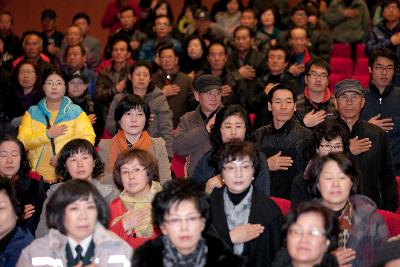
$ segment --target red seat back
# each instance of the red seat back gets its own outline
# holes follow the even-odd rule
[[[330,88],[331,92],[334,92],[334,85],[340,81],[346,78],[345,77],[345,76],[341,74],[332,73],[330,77]]]
[[[351,56],[351,48],[349,44],[335,43],[334,42],[332,49],[331,57],[335,57],[350,58]]]
[[[357,60],[354,67],[354,75],[365,75],[369,76],[368,62],[368,58],[359,58],[361,59],[357,59]]]
[[[333,74],[341,74],[345,76],[345,78],[350,78],[353,72],[353,62],[351,58],[331,58],[330,62],[332,75]]]
[[[391,236],[396,236],[400,234],[400,215],[389,211],[381,210],[379,210],[378,208],[377,213],[381,215],[387,226]]]
[[[279,207],[280,208],[282,213],[284,216],[290,212],[291,208],[291,201],[286,199],[275,197],[270,197]]]
[[[365,44],[361,43],[359,43],[358,45],[357,43],[356,50],[356,59],[364,58],[368,58],[367,57],[365,53]]]
[[[186,159],[179,156],[175,155],[174,156],[171,162],[171,169],[174,173],[177,178],[183,178],[185,177],[185,173],[184,169],[186,160],[184,160]]]

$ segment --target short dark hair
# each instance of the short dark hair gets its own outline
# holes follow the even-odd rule
[[[368,64],[371,69],[372,69],[374,64],[378,57],[383,57],[388,59],[392,61],[396,71],[397,71],[398,67],[398,58],[396,54],[391,49],[384,47],[380,47],[382,48],[376,48],[369,57]]]
[[[172,43],[170,42],[165,42],[167,43],[162,43],[158,46],[156,48],[156,52],[159,57],[163,51],[166,50],[171,50],[173,51],[175,56],[177,56],[177,54]]]
[[[335,213],[323,205],[319,200],[313,200],[308,202],[303,202],[296,206],[296,208],[289,213],[286,217],[286,221],[283,226],[283,230],[286,234],[293,223],[296,223],[300,216],[304,214],[311,213],[315,213],[320,214],[323,219],[324,225],[325,234],[326,238],[331,242],[327,250],[328,252],[333,250],[337,248],[339,229],[339,225]]]
[[[298,11],[304,11],[308,16],[307,9],[307,5],[303,2],[301,2],[297,4],[292,7],[290,11],[290,16],[292,16]]]
[[[360,175],[359,172],[350,159],[343,153],[338,152],[336,153],[330,153],[327,155],[322,157],[318,156],[311,160],[311,164],[306,172],[305,176],[310,181],[308,182],[313,183],[312,189],[312,193],[314,197],[318,198],[322,198],[320,191],[318,187],[320,175],[325,163],[329,161],[333,161],[337,163],[340,169],[344,174],[350,178],[353,184],[350,193],[350,195],[354,194],[358,192],[359,183],[360,179],[359,180]]]
[[[384,0],[383,2],[382,0],[381,6],[381,10],[383,13],[384,8],[389,5],[395,3],[400,10],[400,4],[399,0]]]
[[[306,28],[298,26],[297,26],[293,25],[295,26],[290,27],[288,36],[289,40],[291,38],[291,34],[293,30],[298,29],[304,30],[306,34],[306,38],[309,38],[310,37],[310,33],[309,32]]]
[[[136,149],[129,149],[120,153],[117,158],[114,165],[113,174],[113,180],[115,184],[121,191],[124,189],[122,181],[121,172],[121,167],[125,164],[136,159],[142,167],[143,166],[146,170],[148,179],[151,186],[152,181],[159,181],[159,172],[157,160],[155,158],[150,152],[142,150]]]
[[[133,94],[129,94],[125,96],[118,102],[114,114],[114,118],[117,124],[117,127],[120,128],[120,126],[119,122],[124,114],[132,109],[137,109],[142,110],[145,114],[146,122],[144,128],[144,130],[148,128],[150,115],[151,113],[150,107],[144,101],[140,96]]]
[[[268,103],[271,103],[272,105],[272,99],[275,92],[279,90],[286,90],[290,91],[293,97],[293,100],[295,104],[297,101],[297,97],[295,93],[293,88],[292,87],[289,83],[279,83],[279,84],[273,87],[272,88],[268,94],[267,97]]]
[[[241,30],[247,30],[250,36],[250,38],[253,38],[255,33],[253,32],[251,28],[245,25],[240,25],[236,27],[233,32],[233,37],[235,37],[237,32]]]
[[[77,47],[79,47],[82,54],[82,55],[86,55],[86,49],[80,44],[76,45],[69,45],[66,47],[65,54],[65,58],[66,58],[68,53],[70,49]]]
[[[310,73],[309,72],[312,66],[321,67],[319,68],[325,69],[328,73],[329,77],[331,74],[331,69],[330,64],[323,59],[318,57],[312,59],[308,62],[307,63],[305,67],[305,73],[306,75]]]
[[[203,58],[204,58],[206,54],[207,48],[207,46],[203,38],[204,37],[202,37],[198,35],[191,35],[190,37],[185,40],[181,48],[181,54],[182,54],[184,59],[188,59],[189,57],[187,51],[189,45],[192,40],[199,40],[203,53],[202,59]]]
[[[110,53],[111,53],[114,47],[118,42],[122,42],[126,43],[128,52],[132,52],[130,45],[130,41],[125,35],[119,34],[117,32],[117,34],[111,37],[110,38]]]
[[[9,197],[13,210],[17,217],[17,219],[22,219],[22,215],[23,213],[21,204],[19,200],[16,195],[15,189],[12,184],[10,179],[5,177],[0,177],[0,192],[3,192]]]
[[[155,6],[153,10],[155,16],[155,14],[156,10],[164,4],[166,5],[167,9],[167,15],[166,15],[169,19],[169,20],[171,24],[174,20],[174,16],[173,13],[171,6],[168,2],[169,1],[163,0],[159,1],[158,2]]]
[[[154,198],[152,202],[152,216],[153,222],[156,226],[160,227],[164,223],[165,219],[165,215],[169,213],[172,206],[178,205],[184,201],[192,201],[203,219],[207,220],[209,216],[209,208],[208,196],[203,189],[201,185],[192,179],[178,179],[176,180],[169,181],[163,185],[163,190],[157,193]]]
[[[78,179],[73,179],[61,184],[49,199],[46,208],[46,220],[48,228],[54,228],[60,231],[62,234],[67,235],[64,223],[66,206],[80,199],[87,200],[92,194],[97,210],[97,221],[107,228],[109,223],[110,212],[107,204],[105,200],[94,186],[90,182]]]
[[[15,137],[7,135],[5,135],[0,137],[0,145],[5,142],[12,142],[16,143],[19,149],[20,158],[21,160],[19,169],[17,173],[20,179],[24,178],[22,177],[27,177],[28,174],[31,170],[31,166],[27,157],[23,143]]]
[[[266,54],[266,58],[268,59],[269,53],[270,51],[274,51],[279,50],[283,51],[285,55],[285,62],[289,62],[290,58],[290,55],[288,51],[281,43],[278,42],[274,45],[270,46]]]
[[[253,164],[254,172],[254,177],[257,177],[259,170],[259,164],[260,160],[258,151],[254,143],[255,142],[236,140],[234,140],[229,142],[222,144],[218,152],[218,159],[219,157],[218,166],[218,173],[222,173],[222,171],[224,164],[240,159],[242,159],[247,156],[249,157]]]
[[[20,70],[23,65],[30,65],[34,68],[36,76],[36,80],[34,84],[33,88],[31,92],[36,92],[37,96],[37,99],[42,99],[40,98],[44,97],[44,92],[41,87],[42,83],[42,79],[40,71],[39,66],[33,62],[26,59],[23,59],[22,61],[18,63],[14,69],[13,69],[11,77],[11,84],[15,85],[19,88],[21,88],[21,86],[19,82],[19,78],[18,78]]]
[[[124,12],[131,11],[136,18],[137,15],[135,11],[132,7],[128,6],[126,7],[124,7],[119,10],[119,14],[126,13]]]
[[[67,159],[76,154],[81,152],[85,152],[92,156],[94,163],[93,171],[92,174],[92,178],[98,179],[100,175],[104,172],[104,164],[101,160],[95,148],[88,140],[84,139],[73,139],[65,144],[59,153],[59,156],[57,161],[57,165],[55,169],[57,175],[64,181],[69,181],[67,180],[73,179],[67,170],[66,165]]]
[[[241,117],[244,120],[246,129],[245,140],[253,141],[254,137],[253,128],[249,119],[247,111],[239,105],[229,105],[221,108],[216,114],[215,122],[212,128],[210,133],[210,137],[211,143],[215,146],[219,147],[223,143],[221,133],[221,126],[227,117],[234,115]]]
[[[129,74],[132,75],[132,74],[136,69],[140,67],[144,67],[148,69],[151,78],[152,71],[151,67],[147,62],[143,61],[136,61],[135,63],[130,66]],[[133,88],[133,84],[131,80],[132,79],[128,79],[126,83],[126,91],[129,93],[134,93]],[[152,92],[153,91],[155,87],[153,82],[152,79],[151,79],[146,91],[146,93]]]
[[[72,19],[72,23],[74,23],[76,20],[81,19],[85,19],[87,22],[89,26],[91,23],[90,17],[89,17],[87,13],[81,12],[79,12],[75,14]]]
[[[59,75],[64,81],[65,83],[65,79],[64,76],[61,71],[57,68],[53,66],[44,70],[42,77],[41,84],[43,87],[48,77],[54,74],[57,75]]]
[[[170,25],[172,22],[169,16],[165,15],[159,15],[155,17],[153,22],[152,24],[153,28],[156,24],[156,21],[159,19],[163,18],[167,18],[169,22]]]
[[[242,17],[244,13],[249,13],[253,14],[254,18],[257,19],[257,16],[255,12],[252,8],[246,8],[242,10],[241,15]]]
[[[209,54],[211,47],[218,45],[218,46],[222,46],[224,49],[225,54],[228,54],[227,48],[226,48],[225,44],[221,43],[223,42],[217,41],[212,42],[207,48],[206,51],[207,56],[209,56]]]

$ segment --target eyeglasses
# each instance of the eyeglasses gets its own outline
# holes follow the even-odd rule
[[[338,145],[321,144],[320,143],[320,148],[321,146],[322,150],[327,151],[333,151],[337,152],[339,151],[343,151],[343,146],[342,144]]]
[[[359,100],[361,96],[362,95],[355,94],[353,95],[343,95],[339,96],[338,100],[345,103],[353,103]]]
[[[392,65],[388,65],[386,66],[378,64],[379,65],[374,65],[375,70],[382,72],[384,69],[386,72],[390,72],[394,71],[394,66]]]
[[[202,217],[199,215],[193,215],[195,216],[190,216],[186,218],[177,218],[165,219],[164,221],[172,226],[176,226],[181,225],[184,221],[187,224],[193,224],[199,221]]]
[[[201,93],[207,97],[218,96],[222,95],[221,94],[221,91],[217,89],[215,90],[211,90],[204,93]]]
[[[161,24],[156,24],[155,27],[158,28],[163,28],[171,26],[169,25],[171,24],[163,23],[159,23]]]
[[[245,125],[241,124],[235,124],[237,125],[229,124],[224,124],[222,125],[221,126],[221,130],[224,130],[230,132],[234,129],[234,130],[238,132],[243,130],[246,129]]]
[[[144,167],[140,168],[135,168],[131,170],[123,169],[120,173],[121,177],[127,178],[132,176],[132,175],[134,176],[142,173],[147,170],[145,169],[147,168]]]
[[[317,79],[318,77],[322,80],[325,80],[329,78],[329,75],[326,73],[322,73],[318,74],[317,72],[311,72],[307,75],[310,77],[314,79]]]
[[[46,81],[45,84],[45,86],[52,87],[57,86],[55,87],[60,87],[65,86],[65,83],[61,81]]]
[[[325,236],[325,232],[320,230],[317,228],[312,228],[306,231],[300,227],[291,227],[288,232],[288,234],[294,237],[298,238],[303,236],[303,234],[307,234],[310,237],[314,239],[324,236]]]
[[[165,61],[172,60],[176,57],[172,56],[162,56],[161,55],[160,60]]]
[[[224,170],[228,173],[234,173],[238,170],[240,169],[243,172],[251,172],[249,171],[253,170],[253,164],[251,163],[246,163],[242,165],[236,165],[232,164],[224,166],[223,167]]]

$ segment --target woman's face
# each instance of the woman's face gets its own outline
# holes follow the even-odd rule
[[[189,42],[187,50],[188,54],[191,59],[197,59],[202,57],[203,53],[203,51],[200,40],[198,39],[193,39]]]
[[[33,88],[34,85],[37,79],[36,71],[35,71],[34,67],[30,64],[23,64],[20,68],[18,74],[18,81],[22,88]]]
[[[227,4],[227,12],[230,14],[234,14],[239,11],[239,7],[238,0],[230,0]]]
[[[341,137],[339,136],[330,141],[328,141],[323,138],[321,140],[319,148],[317,148],[317,152],[319,156],[325,156],[332,152],[343,152],[343,142]]]
[[[11,178],[12,177],[18,172],[20,167],[21,161],[21,156],[18,144],[12,141],[6,141],[0,144],[0,175],[3,176]]]
[[[120,126],[123,131],[127,134],[132,135],[136,135],[134,136],[141,134],[144,129],[144,128],[146,121],[146,117],[144,111],[140,109],[132,109],[128,111],[124,113],[124,114],[120,120]]]
[[[244,192],[251,184],[254,177],[254,168],[253,163],[250,159],[249,156],[245,156],[244,158],[229,162],[224,164],[221,175],[224,182],[228,189],[231,193],[238,194]]]
[[[16,223],[16,215],[13,209],[10,199],[3,189],[1,192],[0,190],[0,240],[1,240],[15,227]]]
[[[92,156],[89,152],[85,152],[81,151],[77,153],[70,156],[67,160],[65,164],[66,165],[66,169],[72,178],[73,179],[78,179],[90,181],[92,179],[92,175],[95,164],[94,160]]]
[[[120,169],[120,174],[123,186],[125,191],[130,195],[138,197],[143,197],[148,193],[150,188],[149,179],[146,168],[140,164],[136,158],[122,165]]]
[[[352,185],[352,181],[350,177],[343,173],[338,164],[335,161],[331,160],[325,163],[319,176],[318,184],[319,188],[322,198],[323,202],[326,206],[332,210],[337,211],[344,207],[349,197]]]
[[[81,199],[75,201],[66,206],[65,210],[64,223],[64,227],[67,233],[67,236],[78,242],[83,240],[94,232],[98,217],[96,204],[91,194],[87,200]]]
[[[74,97],[79,97],[83,95],[87,88],[87,84],[85,84],[82,80],[78,78],[75,78],[68,82],[68,92],[69,96]]]
[[[330,243],[330,242],[325,235],[325,229],[322,215],[314,212],[308,212],[300,215],[295,223],[291,225],[288,231],[287,242],[287,246],[288,252],[292,260],[293,266],[299,266],[304,265],[313,266],[321,262],[322,258]]]
[[[246,129],[244,120],[241,116],[237,115],[233,115],[229,116],[222,122],[220,132],[221,132],[221,136],[223,143],[234,140],[234,139],[245,140]]]
[[[164,3],[156,9],[155,12],[157,16],[163,15],[166,16],[168,15],[168,11],[167,4]]]
[[[135,69],[131,75],[132,85],[133,83],[133,88],[136,89],[147,90],[149,84],[151,80],[151,75],[149,69],[143,66],[141,66],[136,68]]]
[[[201,237],[202,232],[205,226],[205,219],[201,217],[201,215],[197,209],[193,201],[188,200],[184,200],[171,206],[170,210],[165,214],[164,221],[161,225],[160,228],[162,232],[172,243],[179,252],[184,255],[187,255],[193,252],[197,245]]]
[[[65,83],[63,79],[60,75],[56,74],[52,74],[47,77],[43,87],[46,98],[48,101],[57,102],[61,101],[63,98],[65,94],[66,88]]]
[[[263,25],[264,26],[269,26],[274,25],[275,21],[275,18],[273,13],[272,10],[268,10],[264,12],[261,16],[261,22]]]

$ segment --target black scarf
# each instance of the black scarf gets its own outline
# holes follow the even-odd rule
[[[163,242],[164,246],[163,255],[163,267],[201,267],[205,266],[207,257],[208,249],[206,245],[206,241],[201,237],[199,241],[195,250],[191,254],[187,255],[183,255],[179,253],[175,247],[167,237],[163,235]]]

